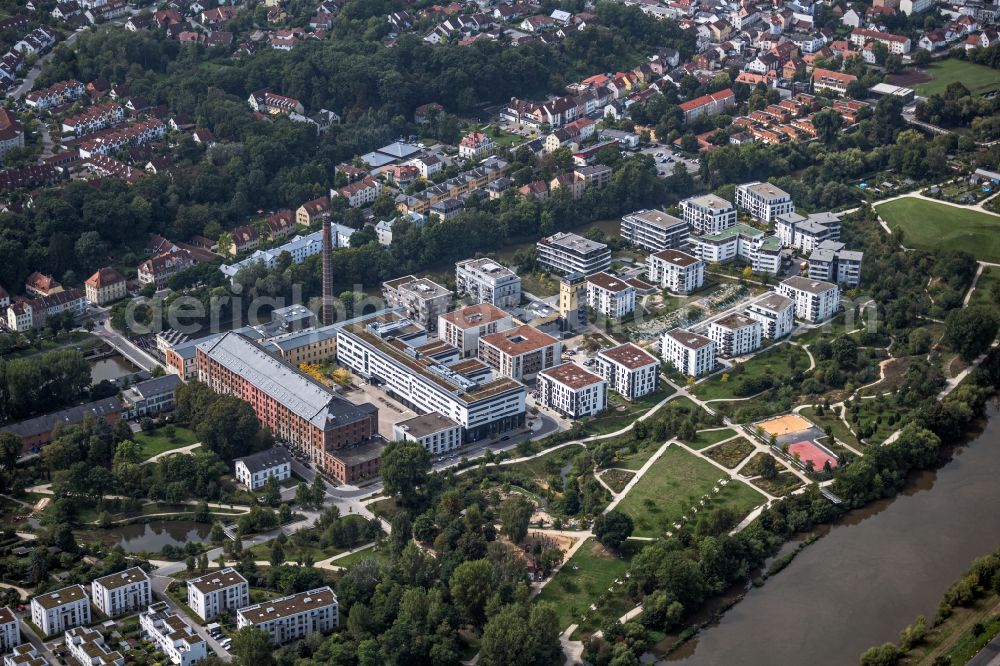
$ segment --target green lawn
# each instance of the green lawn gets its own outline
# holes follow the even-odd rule
[[[719,430],[700,431],[696,432],[695,437],[689,441],[683,440],[690,447],[694,449],[699,450],[715,444],[736,435],[736,432],[730,429],[721,429]]]
[[[931,64],[923,71],[933,77],[931,81],[914,86],[918,94],[925,96],[944,92],[948,85],[954,82],[960,82],[972,92],[984,93],[995,89],[1000,88],[1000,73],[989,67],[956,59],[946,59]]]
[[[985,267],[976,284],[976,287],[970,299],[970,305],[985,305],[994,309],[1000,315],[1000,269],[989,267]]]
[[[736,480],[731,480],[717,493],[713,493],[713,488],[720,479],[728,478],[721,470],[679,447],[670,446],[618,505],[618,509],[632,516],[636,526],[634,536],[658,537],[667,531],[673,531],[672,524],[686,514],[689,520],[695,517],[689,510],[707,493],[711,498],[701,510],[707,510],[719,506],[728,506],[741,516],[763,502],[763,496],[744,483]]]
[[[630,402],[613,393],[609,395],[609,409],[594,417],[586,419],[583,423],[585,436],[605,434],[615,432],[630,425],[660,402],[674,393],[673,389],[661,382],[656,392]]]
[[[877,212],[893,230],[902,229],[904,233],[903,242],[904,246],[932,251],[949,250],[962,250],[974,255],[978,260],[1000,263],[1000,216],[907,197],[875,207]]]
[[[191,445],[198,441],[196,434],[191,429],[174,426],[174,437],[167,437],[164,433],[162,428],[148,432],[141,432],[135,433],[133,438],[136,443],[140,445],[143,460],[167,451]]]
[[[377,550],[374,548],[368,548],[363,550],[359,550],[351,554],[333,561],[331,564],[338,567],[347,568],[360,561],[367,559],[374,559],[380,563],[384,563],[388,562],[389,556],[389,552],[384,548]]]
[[[740,384],[736,377],[753,378],[768,376],[774,377],[776,386],[793,373],[793,367],[798,370],[804,370],[809,367],[808,353],[800,347],[789,344],[780,344],[758,354],[746,362],[740,364],[730,372],[717,375],[695,386],[693,392],[702,400],[727,399],[746,397],[737,395],[736,390]]]
[[[608,591],[616,579],[621,580],[630,565],[630,556],[616,556],[590,537],[544,588],[537,599],[553,603],[559,615],[559,627],[563,629],[573,623],[581,623],[583,614],[588,612],[589,607]]]
[[[832,410],[825,411],[822,417],[818,416],[812,407],[808,407],[801,410],[801,415],[810,420],[825,431],[830,426],[832,435],[838,440],[856,449],[863,448],[863,446],[852,432],[840,418],[833,414]]]

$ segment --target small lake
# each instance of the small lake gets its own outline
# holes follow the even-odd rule
[[[184,520],[176,521],[155,521],[147,523],[126,525],[105,530],[96,530],[83,537],[96,537],[109,544],[120,544],[126,552],[157,552],[167,545],[182,547],[191,542],[207,542],[211,528],[210,524]]]
[[[123,357],[116,354],[116,355],[90,362],[92,382],[96,384],[104,380],[108,380],[112,381],[130,375],[139,371],[139,368]]]

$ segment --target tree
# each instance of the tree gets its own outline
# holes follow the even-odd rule
[[[262,493],[263,502],[268,506],[275,507],[280,503],[280,493],[281,491],[280,484],[276,476],[269,476],[265,482]]]
[[[559,657],[558,624],[553,606],[543,602],[535,605],[530,614],[521,606],[513,604],[505,606],[489,620],[483,631],[480,647],[479,663],[485,666],[507,666],[511,664],[545,664],[558,663]]]
[[[863,653],[860,658],[860,662],[861,666],[895,666],[898,662],[901,656],[899,649],[889,641],[880,646],[870,648]]]
[[[911,55],[912,61],[917,67],[925,67],[930,64],[932,57],[930,52],[925,49],[920,48],[915,50]]]
[[[762,478],[769,480],[775,479],[779,473],[774,457],[766,453],[762,459],[761,459],[759,471]]]
[[[394,556],[399,556],[411,540],[413,531],[409,515],[406,511],[401,511],[393,517],[391,524],[391,529],[389,539],[390,549]]]
[[[697,138],[692,134],[686,134],[680,138],[680,148],[684,151],[690,153],[698,152],[699,144]]]
[[[520,543],[526,537],[530,518],[534,508],[534,504],[519,494],[514,494],[500,507],[501,530],[513,543]]]
[[[326,495],[326,486],[324,481],[318,472],[314,477],[310,491],[312,505],[318,508],[322,507],[325,501]]]
[[[231,651],[235,657],[234,662],[237,666],[272,666],[275,662],[273,655],[273,649],[270,643],[269,633],[255,627],[249,626],[235,632],[232,636]]]
[[[485,611],[486,603],[493,591],[491,581],[493,577],[492,565],[486,560],[481,559],[463,562],[456,567],[449,581],[450,591],[455,604],[462,613],[467,622],[476,626],[480,625],[485,617]]]
[[[602,545],[616,551],[632,533],[634,526],[632,517],[615,509],[597,517],[594,522],[593,529],[595,535]]]
[[[818,138],[827,145],[831,144],[836,140],[843,125],[843,119],[840,114],[832,110],[827,110],[814,114],[812,120],[813,126],[816,130]]]
[[[875,59],[876,64],[880,65],[884,65],[889,54],[889,50],[887,45],[880,41],[876,41],[872,44],[871,49]]]
[[[274,567],[281,565],[285,559],[284,549],[280,540],[276,539],[271,542],[269,558],[270,564]]]
[[[402,505],[412,505],[419,490],[427,481],[431,466],[431,455],[419,442],[404,440],[389,443],[383,452],[380,470],[386,492],[391,495],[399,495]]]
[[[312,505],[312,493],[305,481],[301,481],[297,484],[295,497],[296,503],[301,507],[306,508]]]
[[[197,425],[196,431],[203,445],[214,452],[226,462],[253,452],[260,426],[255,413],[249,403],[234,396],[222,396],[206,410],[205,416]]]
[[[976,305],[965,308],[960,308],[950,311],[946,318],[945,327],[944,342],[953,350],[961,355],[965,360],[970,361],[989,348],[996,336],[998,328],[998,321],[987,305]]]
[[[14,469],[22,451],[21,440],[17,435],[9,432],[4,432],[0,434],[0,465],[6,470],[10,471]]]

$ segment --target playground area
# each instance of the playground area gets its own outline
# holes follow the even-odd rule
[[[806,418],[798,414],[788,414],[761,421],[754,425],[767,436],[774,436],[776,445],[786,451],[788,455],[807,467],[811,464],[813,470],[822,470],[828,461],[832,469],[838,466],[837,455],[819,442],[827,437],[826,433]]]

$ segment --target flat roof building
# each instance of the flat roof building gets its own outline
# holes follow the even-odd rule
[[[748,316],[734,313],[710,322],[708,329],[708,337],[716,343],[717,354],[728,358],[742,356],[758,350],[762,346],[763,340],[763,327],[761,322]]]
[[[408,318],[431,331],[436,330],[439,316],[447,312],[451,305],[453,292],[427,278],[419,278],[410,275],[383,282],[383,295],[388,306],[402,308]]]
[[[712,234],[717,233],[734,225],[737,221],[737,209],[732,203],[715,195],[709,194],[685,199],[680,202],[683,220],[693,228],[697,233]]]
[[[34,646],[30,643],[23,643],[14,647],[12,652],[4,656],[3,661],[4,666],[51,666],[47,660],[39,654]]]
[[[21,639],[18,619],[9,607],[0,607],[0,654],[8,653],[21,643]]]
[[[542,370],[552,367],[560,362],[562,343],[551,336],[529,325],[523,325],[508,330],[481,337],[479,343],[479,358],[487,365],[503,376],[519,381],[530,381]]]
[[[539,402],[568,418],[575,419],[598,414],[606,408],[608,383],[600,376],[592,373],[573,363],[564,363],[542,371],[538,375]]]
[[[215,572],[211,573],[189,580],[187,584],[188,604],[195,613],[205,621],[209,621],[225,611],[233,611],[249,605],[249,589],[248,582],[241,574],[231,567],[227,567]]]
[[[789,194],[770,183],[756,181],[739,185],[735,189],[736,205],[758,219],[771,222],[779,215],[786,213],[794,212],[794,204]]]
[[[113,618],[148,607],[152,602],[150,578],[146,572],[139,567],[133,567],[123,571],[98,578],[92,581],[91,586],[92,597],[96,607],[109,617]]]
[[[82,585],[75,585],[38,595],[31,600],[31,610],[32,622],[41,629],[45,636],[55,635],[77,626],[89,624],[91,620],[90,601]]]
[[[273,644],[280,645],[314,632],[329,633],[339,625],[339,608],[336,595],[329,586],[323,587],[242,608],[237,611],[237,627],[241,629],[248,626],[253,626],[266,632]]]
[[[655,391],[657,387],[659,370],[659,360],[651,354],[631,343],[627,343],[616,347],[601,351],[597,354],[595,369],[608,383],[610,388],[629,400],[637,399]]]
[[[459,423],[437,412],[430,412],[399,422],[393,426],[394,437],[397,441],[406,440],[417,442],[433,455],[440,455],[460,447],[462,443],[462,428]]]
[[[662,353],[664,361],[671,365],[681,373],[691,377],[699,377],[710,373],[714,369],[716,361],[716,343],[709,338],[699,334],[679,328],[675,328],[665,334],[662,340]]]
[[[693,255],[677,250],[665,250],[648,255],[647,260],[647,279],[654,284],[671,292],[679,294],[689,294],[701,288],[704,283],[705,263]]]
[[[657,252],[668,249],[681,250],[687,249],[690,232],[688,223],[661,210],[640,210],[623,216],[621,226],[621,236],[625,241],[653,252]]]
[[[177,666],[190,666],[208,656],[206,641],[163,601],[149,606],[147,610],[139,615],[140,626],[150,640]]]
[[[538,241],[537,246],[539,263],[563,274],[580,273],[588,275],[609,269],[611,262],[611,252],[607,245],[587,239],[572,233],[560,232]]]
[[[765,338],[773,340],[782,338],[790,333],[794,327],[795,303],[792,299],[777,292],[769,292],[749,302],[745,312],[747,316],[760,322],[763,328],[762,333]]]
[[[513,326],[512,316],[495,306],[485,303],[465,307],[439,316],[437,329],[439,338],[457,348],[462,358],[468,358],[476,356],[478,352],[478,344],[480,337],[509,329]]]
[[[611,319],[620,320],[633,313],[636,306],[636,291],[633,285],[624,280],[604,272],[600,272],[587,277],[587,287],[586,291],[587,305],[594,310]]]
[[[66,631],[64,641],[70,656],[83,666],[124,666],[125,660],[120,652],[110,650],[106,644],[104,637],[99,631],[85,627],[79,626]]]
[[[469,295],[476,303],[484,303],[503,308],[518,307],[521,299],[521,279],[515,272],[492,259],[482,258],[478,259],[469,259],[456,263],[456,291],[459,296]]]
[[[778,292],[795,301],[795,314],[797,318],[812,322],[821,322],[830,318],[838,311],[840,304],[840,289],[836,284],[819,280],[814,280],[800,276],[795,276],[782,281],[778,287]]]

